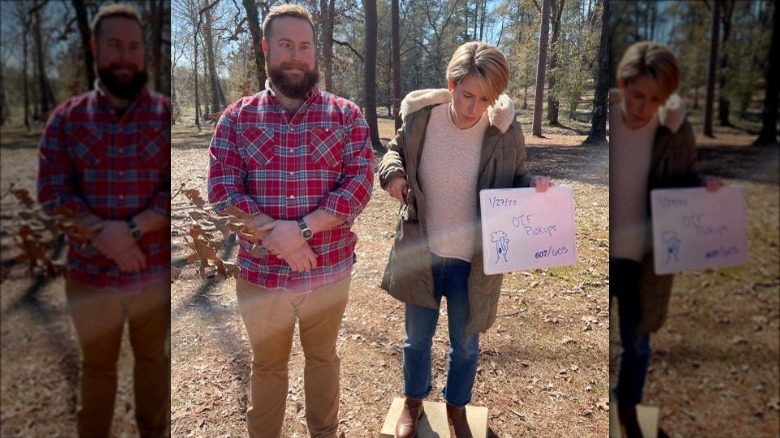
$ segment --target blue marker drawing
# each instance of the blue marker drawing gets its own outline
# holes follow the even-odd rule
[[[496,249],[497,259],[495,263],[497,264],[503,256],[504,261],[507,262],[507,254],[509,247],[510,240],[508,238],[506,232],[499,230],[491,233],[491,242],[495,243]]]
[[[681,241],[677,233],[671,230],[663,231],[662,238],[663,243],[666,245],[666,259],[665,263],[668,264],[674,257],[674,260],[677,264],[679,261],[678,256],[680,248]]]

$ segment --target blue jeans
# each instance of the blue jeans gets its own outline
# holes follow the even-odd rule
[[[446,384],[442,391],[445,400],[453,406],[460,407],[467,405],[470,401],[478,363],[479,349],[479,333],[465,335],[465,330],[469,317],[468,279],[471,267],[470,263],[461,260],[443,258],[433,255],[434,296],[440,305],[443,296],[447,296],[448,323],[450,344]],[[432,391],[432,363],[431,356],[432,340],[435,333],[440,310],[406,304],[405,321],[406,332],[403,356],[404,392],[407,397],[414,399],[423,399]]]
[[[617,297],[621,348],[618,366],[618,381],[613,393],[617,400],[620,407],[631,407],[641,402],[643,388],[647,372],[650,354],[650,335],[646,333],[638,336],[636,332],[641,319],[639,296],[641,269],[641,263],[632,260],[611,258],[609,263],[610,277],[610,304],[612,297]]]

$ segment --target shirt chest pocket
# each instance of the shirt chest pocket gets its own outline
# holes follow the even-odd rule
[[[144,128],[139,130],[138,143],[139,154],[141,161],[145,167],[154,167],[164,169],[169,168],[170,164],[170,130],[159,128]]]
[[[105,143],[103,130],[99,128],[88,128],[80,126],[74,129],[72,135],[74,142],[71,155],[76,164],[79,169],[97,168],[103,160]]]
[[[269,166],[274,156],[274,130],[270,128],[246,127],[238,134],[239,147],[239,151],[246,166],[250,170]]]
[[[317,127],[309,131],[309,143],[312,147],[312,160],[315,165],[339,169],[343,161],[343,144],[339,135],[340,131],[336,131],[328,128],[321,128]]]

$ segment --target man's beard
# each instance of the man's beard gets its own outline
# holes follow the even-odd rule
[[[277,66],[271,66],[266,61],[266,68],[271,82],[276,89],[283,95],[291,99],[304,99],[306,96],[317,83],[319,79],[318,67],[315,63],[314,69],[309,69],[308,66],[302,63],[292,61],[283,63]],[[297,68],[304,72],[301,79],[297,82],[288,77],[284,70],[292,68]]]
[[[102,84],[111,94],[120,99],[127,100],[133,100],[148,81],[148,75],[145,69],[136,70],[134,65],[127,65],[123,66],[118,63],[113,63],[105,68],[98,68],[98,75]],[[113,73],[113,70],[118,69],[123,67],[127,69],[133,71],[131,78],[127,81],[123,81]]]

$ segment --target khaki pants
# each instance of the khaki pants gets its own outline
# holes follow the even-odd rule
[[[170,318],[170,285],[162,284],[147,287],[137,292],[122,292],[114,290],[100,290],[66,279],[66,291],[68,306],[77,334],[82,352],[80,379],[80,400],[77,413],[78,431],[80,437],[108,437],[111,428],[117,384],[117,364],[125,319],[128,319],[130,340],[134,356],[134,384],[136,420],[141,437],[166,437],[168,422],[170,375],[170,356],[165,345],[169,342]]]
[[[271,291],[237,279],[237,296],[239,309],[250,339],[253,352],[253,360],[251,378],[251,404],[247,413],[249,437],[277,437],[281,435],[288,389],[288,365],[296,319],[299,326],[300,337],[305,359],[304,384],[307,423],[311,437],[336,437],[338,424],[340,360],[336,351],[336,342],[342,318],[347,302],[350,281],[349,277],[335,285],[318,289],[308,294],[295,294],[284,291]]]

